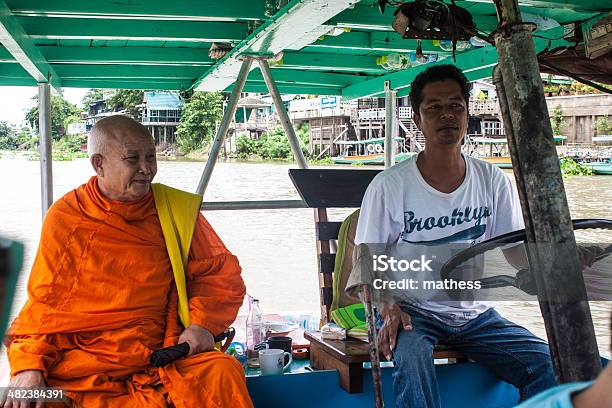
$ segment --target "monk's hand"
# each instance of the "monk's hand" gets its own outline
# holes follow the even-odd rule
[[[17,373],[9,383],[7,387],[22,389],[47,387],[41,371],[37,370],[27,370]],[[4,408],[26,408],[30,407],[30,403],[25,400],[12,400],[4,395],[0,395],[0,405]],[[36,402],[35,408],[43,408],[43,401],[41,400]]]
[[[391,360],[393,351],[394,351],[399,330],[403,328],[405,330],[412,330],[411,319],[410,315],[401,310],[397,304],[386,304],[381,313],[384,323],[378,335],[378,341],[380,350],[388,361]]]
[[[189,344],[190,349],[188,355],[189,356],[211,350],[214,348],[215,344],[214,337],[208,330],[201,326],[196,324],[192,324],[186,328],[180,336],[178,342],[180,343],[185,342]]]

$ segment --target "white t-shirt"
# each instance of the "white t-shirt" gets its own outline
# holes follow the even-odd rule
[[[483,241],[524,227],[520,205],[515,191],[506,175],[492,164],[464,155],[466,174],[463,183],[452,193],[440,192],[428,184],[423,178],[416,164],[417,155],[377,175],[369,186],[363,199],[355,238],[356,244],[388,244],[441,242],[476,244]],[[491,302],[467,301],[447,301],[437,302],[421,300],[410,304],[429,312],[442,321],[455,325],[464,324],[494,306]]]

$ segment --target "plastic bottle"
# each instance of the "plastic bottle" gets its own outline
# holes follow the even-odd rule
[[[472,44],[468,41],[457,41],[456,46],[456,51],[461,52],[461,51],[465,51],[470,49],[473,48]],[[439,45],[442,50],[447,51],[452,51],[453,48],[451,40],[441,40]]]
[[[393,53],[385,56],[379,57],[377,58],[376,63],[386,70],[390,70],[394,71],[404,69],[410,67],[410,63],[406,54]]]
[[[265,340],[265,328],[264,317],[259,305],[259,299],[253,299],[250,308],[249,314],[246,321],[246,332],[247,352],[247,356],[249,360],[258,358],[258,352],[254,347]]]
[[[398,70],[407,68],[410,66],[409,63],[407,56],[404,54],[393,53],[388,56],[388,63],[392,68],[393,69]]]

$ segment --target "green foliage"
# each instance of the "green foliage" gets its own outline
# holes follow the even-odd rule
[[[605,135],[612,134],[612,120],[607,116],[603,116],[598,118],[597,118],[595,122],[595,127],[597,131],[597,133],[601,135]]]
[[[140,105],[142,104],[145,90],[117,89],[113,96],[108,101],[108,106],[115,110],[125,109],[135,120],[140,121],[141,119]]]
[[[80,120],[80,114],[81,110],[75,105],[67,101],[60,96],[56,95],[51,95],[51,134],[54,139],[58,139],[65,134],[67,125],[72,120]],[[25,119],[29,122],[30,126],[38,132],[39,126],[39,111],[38,94],[31,99],[36,103],[26,114]]]
[[[81,145],[87,142],[87,135],[75,135],[73,136],[66,136],[53,142],[52,155],[54,161],[69,161],[78,158],[87,157],[87,153],[81,151]]]
[[[320,159],[310,159],[309,162],[310,164],[319,165],[330,165],[334,164],[334,163],[331,157],[327,156]]]
[[[17,148],[17,141],[14,133],[8,123],[3,121],[4,122],[0,122],[0,150],[12,150]]]
[[[186,102],[183,108],[180,122],[177,128],[176,137],[177,142],[181,150],[185,153],[202,148],[204,143],[213,139],[217,123],[221,121],[223,100],[220,92],[195,92],[191,98]]]
[[[551,125],[553,132],[554,135],[560,135],[563,128],[564,128],[564,124],[563,113],[560,105],[558,105],[553,109],[553,114],[551,118]]]
[[[22,128],[19,132],[15,132],[6,122],[0,122],[0,150],[5,150],[28,149],[35,147],[38,141],[38,138],[31,135],[29,128]]]
[[[292,154],[290,145],[282,127],[277,127],[270,133],[264,133],[259,140],[259,148],[258,155],[264,159],[286,159],[290,158]]]
[[[84,96],[81,102],[86,111],[87,110],[88,110],[91,104],[97,101],[102,100],[104,95],[104,91],[101,89],[90,89]]]
[[[277,127],[269,133],[263,133],[259,140],[253,140],[246,136],[241,136],[236,139],[236,148],[237,156],[242,159],[253,157],[258,157],[262,159],[276,159],[287,160],[291,159],[293,155],[289,141],[282,127]],[[302,125],[295,130],[303,153],[307,154],[307,147],[309,139],[309,130],[308,125]]]
[[[589,167],[581,164],[568,157],[565,157],[560,160],[561,170],[563,175],[565,176],[584,175],[588,176],[593,174],[593,170]]]
[[[236,138],[236,153],[239,159],[247,159],[252,156],[256,154],[257,149],[258,141],[252,139],[247,136],[242,135]]]

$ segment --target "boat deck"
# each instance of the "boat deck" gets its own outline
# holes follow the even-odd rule
[[[296,372],[270,376],[247,376],[247,386],[255,406],[268,408],[283,407],[297,408],[314,406],[324,408],[331,407],[372,408],[374,399],[371,372],[367,365],[364,375],[364,392],[357,394],[349,394],[340,388],[338,373],[330,370],[309,372],[304,369],[310,362],[306,360],[301,362],[294,362]],[[519,399],[518,389],[497,378],[483,366],[475,363],[458,363],[460,364],[436,365],[436,373],[440,389],[442,406],[446,408],[493,408],[514,407]],[[392,367],[382,367],[383,389],[386,407],[394,407]]]

